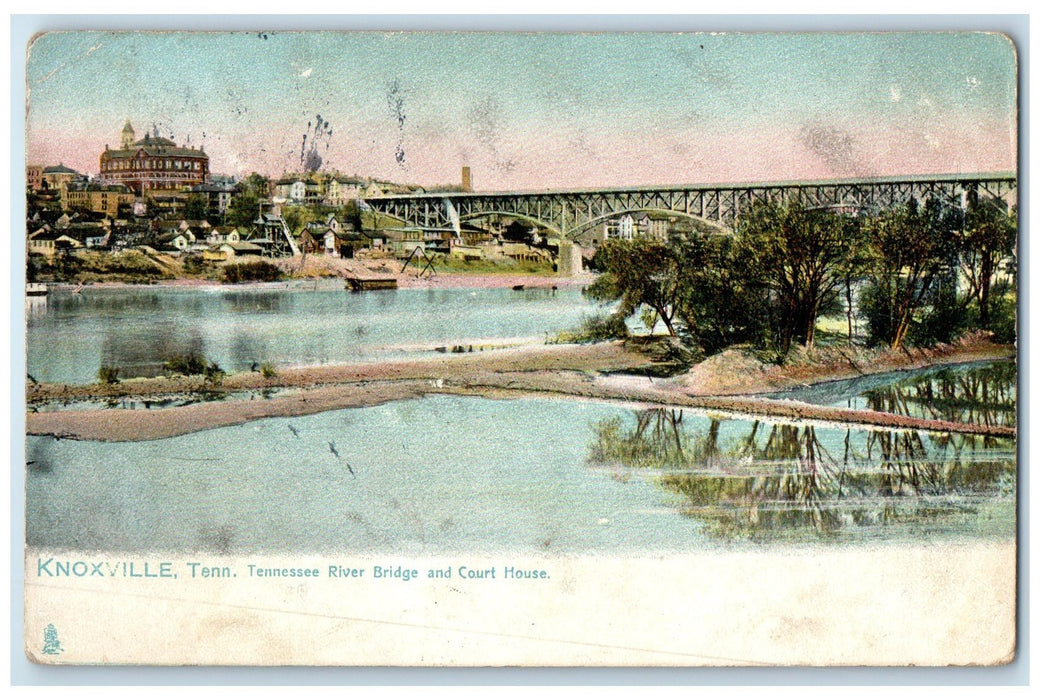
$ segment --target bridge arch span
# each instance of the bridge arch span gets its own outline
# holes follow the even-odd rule
[[[568,232],[568,237],[574,239],[604,223],[621,217],[627,214],[653,214],[671,217],[678,217],[694,222],[701,231],[722,234],[729,234],[733,232],[731,228],[719,222],[710,220],[687,212],[649,207],[636,207],[609,213],[602,215],[581,224]]]
[[[470,221],[492,216],[499,216],[522,221],[533,224],[539,227],[550,231],[558,235],[562,235],[556,226],[551,223],[530,215],[502,210],[492,210],[488,211],[476,211],[458,215],[460,223],[464,221]]]

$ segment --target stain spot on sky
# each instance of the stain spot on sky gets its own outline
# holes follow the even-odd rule
[[[299,163],[304,172],[313,172],[321,168],[323,161],[320,150],[328,151],[333,133],[330,123],[318,113],[313,121],[308,121],[306,130],[303,135],[299,155]]]
[[[571,150],[585,159],[592,159],[596,157],[596,150],[594,145],[590,140],[586,132],[582,129],[577,135],[569,141],[568,145]]]
[[[494,96],[490,96],[471,106],[466,115],[466,127],[474,141],[485,149],[492,159],[491,168],[497,172],[506,174],[514,172],[520,164],[516,160],[504,156],[500,151],[500,143],[502,138],[503,124],[502,109]]]
[[[176,137],[171,122],[164,120],[160,120],[158,121],[153,121],[150,134],[153,138],[165,138],[176,142]]]
[[[395,160],[400,167],[406,168],[406,156],[404,148],[404,128],[406,117],[404,108],[405,102],[405,92],[396,77],[388,87],[387,96],[387,104],[391,116],[397,124],[398,137],[394,155]]]
[[[736,83],[735,76],[723,67],[719,62],[706,58],[705,54],[685,47],[672,50],[671,55],[677,65],[688,71],[689,78],[701,84],[720,89],[729,89]],[[705,49],[702,44],[699,49]]]
[[[864,164],[861,159],[857,156],[853,137],[850,133],[836,127],[817,124],[803,124],[799,133],[799,139],[806,148],[820,158],[831,172],[836,175],[850,175],[863,174]]]
[[[499,105],[493,97],[489,97],[474,105],[467,111],[467,118],[469,131],[478,143],[493,152],[497,151],[501,118]]]

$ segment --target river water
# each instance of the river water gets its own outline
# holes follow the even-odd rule
[[[1015,530],[1016,461],[1014,441],[923,433],[719,419],[686,411],[646,410],[568,400],[500,400],[440,396],[294,418],[271,419],[152,442],[106,443],[28,437],[27,542],[40,547],[106,551],[200,551],[224,554],[292,552],[339,553],[390,552],[431,555],[451,553],[655,553],[776,542],[842,543],[973,538],[1013,539]]]
[[[583,318],[604,308],[583,298],[580,289],[400,289],[354,294],[343,290],[279,284],[245,286],[88,288],[77,294],[57,289],[44,300],[33,299],[27,309],[27,371],[39,382],[92,383],[102,366],[118,368],[120,378],[158,375],[166,361],[195,353],[231,372],[245,370],[268,361],[278,367],[378,361],[433,351],[440,346],[540,342],[548,335],[578,327]]]
[[[921,370],[891,372],[819,384],[811,387],[773,394],[772,398],[796,400],[820,405],[887,412],[919,418],[998,426],[1017,426],[1017,366],[1014,359],[990,362],[975,362]]]
[[[827,545],[1015,537],[1017,480],[1015,440],[725,418],[686,410],[640,409],[586,401],[432,396],[421,399],[301,417],[270,419],[155,441],[119,444],[27,437],[26,535],[29,546],[90,551],[249,553],[578,553],[639,554],[782,544]],[[596,309],[575,290],[403,290],[368,294],[262,287],[245,289],[103,289],[57,294],[30,313],[28,368],[41,381],[90,382],[101,364],[120,367],[122,376],[159,370],[165,357],[195,351],[233,371],[263,360],[280,365],[381,360],[475,339],[537,338],[575,325]],[[1016,363],[998,362],[871,377],[790,394],[786,398],[994,425],[1017,424]]]

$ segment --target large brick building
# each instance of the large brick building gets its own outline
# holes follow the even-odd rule
[[[70,183],[61,190],[62,209],[66,211],[73,210],[82,210],[105,214],[111,217],[116,217],[119,213],[120,207],[133,205],[135,195],[124,185],[103,185],[95,183]]]
[[[100,157],[100,176],[104,183],[127,185],[136,195],[173,193],[206,181],[209,173],[209,158],[203,150],[176,145],[174,141],[149,134],[136,141],[133,127],[127,119],[121,134],[121,146],[117,151],[106,146]]]

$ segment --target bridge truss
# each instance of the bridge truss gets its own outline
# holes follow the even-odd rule
[[[915,199],[921,202],[933,197],[964,209],[974,198],[992,198],[1010,206],[1017,203],[1017,177],[1014,172],[942,175],[728,185],[707,185],[489,193],[425,193],[367,198],[363,201],[373,210],[401,221],[406,225],[427,229],[455,229],[458,222],[497,214],[527,220],[562,236],[573,237],[601,223],[626,213],[643,212],[665,212],[698,219],[730,229],[744,212],[758,202],[785,203],[796,200],[808,207],[836,209],[847,211],[871,211],[894,207]]]

